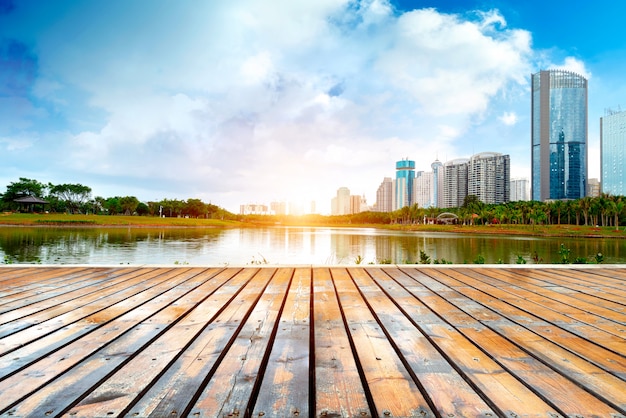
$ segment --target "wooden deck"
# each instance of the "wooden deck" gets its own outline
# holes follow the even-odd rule
[[[296,417],[622,417],[626,416],[626,268],[615,266],[576,267],[414,266],[213,268],[203,267],[158,267],[4,266],[0,268],[0,416],[140,417]]]

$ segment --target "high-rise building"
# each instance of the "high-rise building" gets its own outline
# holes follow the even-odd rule
[[[350,213],[350,190],[346,187],[340,187],[337,191],[336,197],[332,198],[331,203],[331,215],[344,215]]]
[[[377,190],[376,197],[376,202],[375,207],[378,212],[393,212],[393,180],[389,177],[385,177],[383,181]]]
[[[469,159],[464,158],[461,158],[446,162],[443,166],[444,176],[444,199],[442,207],[447,208],[459,207],[462,206],[468,193],[468,173]]]
[[[510,201],[529,201],[528,184],[529,183],[527,178],[513,178],[510,182]]]
[[[414,181],[414,192],[413,190],[414,203],[417,203],[419,207],[424,208],[437,206],[435,204],[434,193],[435,189],[433,185],[433,180],[434,176],[432,172],[417,171]]]
[[[550,199],[576,199],[586,196],[587,175],[587,80],[576,73],[564,70],[546,70],[532,75],[531,113],[531,195],[533,200],[544,201]]]
[[[415,175],[415,161],[408,160],[408,158],[396,162],[395,196],[394,201],[394,206],[393,210],[401,209],[403,207],[412,205],[414,202],[412,194],[413,194],[413,183]]]
[[[444,192],[443,194],[444,182],[444,174],[443,165],[437,158],[431,165],[432,170],[433,174],[433,207],[443,207],[443,200]]]
[[[595,178],[589,178],[588,180],[587,195],[589,197],[599,197],[601,193],[601,184],[599,179]]]
[[[622,196],[626,195],[626,170],[624,166],[626,161],[626,111],[617,111],[606,109],[604,117],[600,118],[600,150],[601,174],[600,181],[602,192],[605,193]]]
[[[469,161],[467,182],[468,186],[467,194],[477,196],[478,200],[487,204],[500,204],[510,201],[510,157],[499,153],[487,152],[472,155]]]

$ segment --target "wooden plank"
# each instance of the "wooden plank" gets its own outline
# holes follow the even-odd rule
[[[262,363],[271,347],[271,338],[278,324],[278,320],[293,273],[292,268],[281,268],[272,278],[230,347],[219,362],[211,361],[211,371],[199,369],[192,364],[196,355],[190,355],[188,361],[190,369],[187,374],[198,375],[197,379],[183,378],[185,386],[181,388],[176,382],[172,382],[170,392],[164,397],[154,395],[149,392],[144,398],[151,397],[159,403],[157,408],[150,412],[150,416],[171,416],[174,411],[188,411],[188,416],[199,417],[243,416],[250,413],[252,406],[250,402],[255,387],[259,384],[258,380],[262,373]],[[195,388],[201,390],[196,401],[185,395]],[[139,405],[131,409],[140,416],[145,416],[146,409]],[[202,385],[202,379],[206,380],[210,376],[206,385]],[[273,270],[265,270],[265,274],[273,273]]]
[[[315,417],[368,417],[372,416],[358,368],[351,349],[350,342],[344,323],[330,273],[328,268],[314,268],[313,272],[314,288],[314,324],[315,390],[316,394],[315,405]]]
[[[556,309],[563,314],[573,319],[576,323],[583,324],[587,324],[592,327],[597,328],[614,335],[620,338],[624,338],[626,331],[626,327],[623,326],[623,322],[617,322],[594,314],[582,309],[577,305],[565,304],[557,302],[542,291],[534,290],[529,290],[527,296],[523,296],[530,301],[540,304],[549,309]],[[505,277],[509,277],[513,280],[523,284],[526,278],[523,272],[520,276],[509,273],[505,270],[499,273],[499,274]],[[605,298],[612,294],[613,290],[605,289]],[[519,287],[526,289],[523,285]],[[543,287],[539,283],[538,286]],[[623,299],[615,299],[618,300],[625,300]]]
[[[8,303],[15,303],[16,300],[30,296],[39,294],[78,282],[84,277],[96,276],[102,274],[105,269],[94,270],[86,268],[79,269],[73,268],[67,268],[39,269],[27,269],[30,273],[18,279],[4,280],[0,284],[0,313],[9,310],[4,306]],[[109,271],[116,271],[112,269]]]
[[[84,281],[79,287],[69,286],[58,291],[51,291],[49,295],[41,300],[2,313],[2,320],[5,324],[0,327],[0,336],[8,335],[14,330],[18,330],[36,324],[72,310],[74,306],[80,305],[82,301],[91,301],[99,299],[103,295],[131,285],[124,286],[126,281],[135,279],[142,274],[160,275],[160,271],[156,269],[149,269],[138,270],[134,269],[112,277],[106,276]]]
[[[43,309],[19,320],[11,322],[4,327],[0,327],[0,336],[6,337],[0,340],[0,353],[5,353],[36,340],[66,325],[98,312],[113,304],[131,297],[142,292],[151,284],[155,284],[168,279],[167,271],[171,272],[175,270],[155,269],[151,268],[133,272],[131,277],[121,276],[113,280],[113,284],[109,286],[102,286],[102,292],[93,291],[82,297],[76,297],[73,301],[75,305],[68,303],[53,306],[49,309]],[[148,285],[146,280],[152,280]]]
[[[547,322],[547,319],[552,315],[551,311],[533,307],[529,308],[519,301],[515,303],[507,299],[507,293],[500,288],[481,282],[476,282],[467,274],[478,275],[478,272],[463,269],[459,271],[447,270],[449,279],[444,276],[439,276],[442,280],[465,296],[497,312],[503,316],[569,351],[622,379],[626,379],[626,340],[601,331],[595,332],[593,328],[578,324],[577,328],[591,334],[584,338],[570,332],[560,324]],[[457,280],[466,285],[474,285],[471,287],[458,287],[450,280]],[[499,319],[494,323],[501,323]],[[613,352],[607,350],[609,347]],[[593,338],[593,342],[588,338]],[[576,362],[572,359],[572,364]]]
[[[622,408],[619,404],[623,395],[620,379],[584,361],[556,345],[525,329],[502,314],[510,305],[498,301],[494,298],[480,296],[479,291],[465,287],[457,287],[458,296],[447,295],[446,299],[473,318],[481,318],[475,327],[467,327],[460,329],[484,350],[490,354],[511,373],[517,376],[545,398],[550,400],[566,415],[579,414],[585,416],[593,413],[614,414],[621,413],[614,408]],[[429,270],[426,273],[445,285],[453,283],[448,270],[444,272]],[[482,319],[481,315],[487,305],[501,304],[502,311],[495,309],[499,318]],[[546,363],[538,360],[545,359],[544,355],[553,360]],[[462,295],[467,292],[472,294],[474,298]],[[592,369],[595,373],[589,374]]]
[[[479,341],[466,335],[465,329],[475,329],[479,332],[485,331],[485,327],[464,313],[432,290],[438,284],[418,269],[403,268],[402,270],[385,268],[386,272],[416,300],[403,298],[399,301],[409,315],[446,357],[491,404],[500,411],[500,415],[537,417],[558,416],[557,410],[524,384],[523,380],[511,373],[491,356],[488,351],[484,351]],[[445,286],[439,286],[439,291],[445,290]]]
[[[15,416],[33,416],[56,415],[67,409],[97,386],[100,381],[113,373],[165,331],[199,303],[213,296],[215,292],[237,275],[239,269],[228,268],[222,271],[191,290],[183,289],[179,298],[160,300],[137,312],[133,311],[109,323],[108,326],[99,328],[95,334],[87,339],[83,338],[55,352],[4,381],[0,381],[0,411],[6,411]],[[164,307],[157,302],[166,302]]]
[[[440,416],[458,416],[462,417],[495,416],[495,412],[476,391],[456,370],[419,329],[402,308],[402,306],[414,304],[416,300],[380,269],[369,269],[349,268],[349,272],[377,320],[384,328],[388,337],[410,368],[420,385],[427,394]]]
[[[66,322],[55,331],[34,340],[30,343],[22,344],[11,350],[10,355],[0,356],[0,375],[5,377],[16,372],[51,352],[75,341],[84,336],[91,337],[86,335],[96,329],[135,309],[143,309],[142,304],[148,305],[155,298],[163,303],[165,293],[169,299],[189,288],[189,283],[194,283],[197,287],[220,269],[208,269],[194,268],[192,269],[175,269],[162,276],[172,276],[160,282],[152,282],[152,286],[141,292],[120,301],[92,314],[71,323]]]
[[[294,272],[283,309],[280,318],[267,363],[262,378],[252,413],[253,416],[279,417],[310,416],[309,411],[310,331],[311,269],[307,268],[297,268]]]
[[[573,306],[556,303],[554,300],[526,289],[522,286],[517,286],[514,281],[510,283],[508,281],[502,282],[491,275],[498,275],[492,271],[466,269],[457,271],[449,270],[451,276],[468,286],[473,287],[529,313],[534,317],[538,317],[585,339],[594,341],[603,347],[619,353],[626,353],[626,341],[623,337],[620,324],[605,319]]]
[[[203,300],[176,323],[147,346],[142,351],[100,384],[69,411],[70,415],[95,416],[120,415],[126,413],[143,391],[148,387],[191,345],[197,342],[196,346],[205,348],[203,354],[220,353],[225,349],[244,318],[267,284],[271,275],[257,274],[258,270],[249,268],[242,271],[210,298]],[[167,416],[177,415],[186,406],[173,403]],[[193,388],[187,385],[180,389],[189,388],[181,394],[188,404],[193,393]],[[209,362],[209,358],[203,356],[204,362]],[[194,372],[201,367],[192,367]]]
[[[331,272],[340,304],[352,343],[355,358],[359,364],[369,392],[374,404],[375,412],[378,416],[421,416],[426,417],[435,415],[429,404],[376,321],[349,275],[345,269],[333,268]]]

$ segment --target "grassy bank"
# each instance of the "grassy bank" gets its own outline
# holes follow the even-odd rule
[[[116,227],[120,226],[129,227],[235,227],[240,226],[241,222],[212,219],[170,218],[164,218],[144,216],[121,216],[89,215],[43,214],[5,213],[7,214],[0,214],[0,225],[25,226],[56,226],[79,227],[99,226],[102,227]]]
[[[275,222],[261,222],[244,218],[240,221],[233,221],[213,219],[175,218],[164,218],[144,216],[69,215],[65,214],[32,214],[6,213],[0,215],[0,225],[25,226],[84,227],[94,226],[105,227],[191,227],[199,228],[206,227],[220,228],[266,226],[275,226]],[[281,219],[280,225],[307,226],[346,227],[366,227],[395,230],[452,233],[468,233],[479,234],[572,237],[607,238],[626,238],[626,232],[624,226],[616,231],[615,227],[578,226],[574,225],[480,225],[476,226],[450,225],[421,225],[345,224],[325,223],[322,218],[310,223],[301,218],[293,217]]]

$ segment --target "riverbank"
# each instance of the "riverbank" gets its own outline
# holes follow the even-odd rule
[[[280,222],[261,222],[257,219],[251,220],[244,218],[240,220],[202,219],[190,218],[164,218],[144,216],[71,215],[65,214],[38,214],[6,213],[0,215],[0,226],[57,227],[113,227],[146,228],[233,228],[265,226],[297,226],[374,228],[394,230],[470,234],[509,235],[551,237],[606,238],[626,238],[626,231],[623,227],[618,230],[613,227],[604,227],[577,225],[516,225],[512,224],[474,225],[443,225],[357,224],[341,224],[318,222],[310,222],[310,219],[295,217],[282,218]]]

